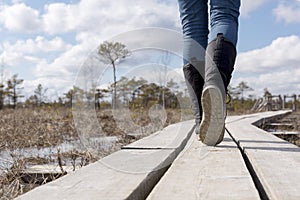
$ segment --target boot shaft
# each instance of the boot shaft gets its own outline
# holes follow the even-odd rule
[[[236,57],[236,49],[234,45],[223,37],[223,34],[218,34],[217,38],[210,43],[209,44],[206,50],[206,56],[205,77],[205,81],[211,82],[212,80],[210,79],[217,79],[218,76],[214,77],[211,77],[212,73],[216,73],[219,72],[219,73],[224,85],[224,88],[227,92],[227,88],[230,82],[234,68],[235,61]],[[218,80],[213,80],[216,81],[220,81]]]

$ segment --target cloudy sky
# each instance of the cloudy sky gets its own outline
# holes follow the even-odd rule
[[[127,0],[66,0],[62,1],[52,0],[0,0],[0,62],[5,79],[16,73],[24,80],[24,92],[27,97],[32,94],[34,89],[40,83],[48,89],[48,93],[53,99],[65,92],[74,85],[74,81],[81,65],[90,53],[94,49],[102,42],[125,32],[148,27],[157,27],[180,31],[180,25],[177,0],[143,0],[139,1]],[[268,88],[272,94],[300,94],[300,0],[242,0],[238,49],[238,54],[232,86],[236,86],[240,81],[245,81],[254,89],[253,93],[258,96],[263,95],[263,89]],[[181,72],[180,65],[176,71]]]

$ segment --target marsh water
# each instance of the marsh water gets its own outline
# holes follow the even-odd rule
[[[118,137],[114,136],[107,137],[100,137],[90,138],[88,143],[83,144],[80,140],[66,141],[56,146],[48,147],[33,147],[29,148],[15,149],[11,151],[5,150],[0,151],[0,172],[7,169],[11,168],[14,162],[14,159],[27,158],[40,158],[49,160],[53,160],[53,163],[47,163],[50,164],[57,164],[57,155],[58,151],[61,154],[70,152],[74,151],[79,152],[84,152],[88,149],[97,147],[98,151],[108,151],[116,146],[116,144],[118,141]],[[63,164],[68,165],[71,160],[64,160]]]

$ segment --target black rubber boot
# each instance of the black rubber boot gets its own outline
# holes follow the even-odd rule
[[[226,114],[225,102],[227,87],[229,84],[233,70],[234,65],[236,56],[236,50],[234,45],[223,37],[223,34],[218,34],[217,38],[209,44],[206,50],[205,69],[205,82],[203,92],[201,98],[201,102],[203,110],[203,117],[202,121],[200,125],[200,130],[199,139],[204,143],[210,146],[214,146],[218,144],[223,140],[225,127],[225,112]]]
[[[200,62],[197,62],[197,68],[192,65],[193,64],[186,64],[183,68],[183,70],[187,87],[190,98],[192,108],[194,115],[196,125],[195,132],[197,135],[199,132],[199,128],[202,118],[202,113],[201,98],[204,82],[204,80],[200,73],[202,69],[203,72],[204,70],[204,61]]]
[[[234,68],[235,61],[236,57],[236,49],[234,45],[223,37],[223,34],[218,34],[217,39],[213,41],[208,45],[207,52],[209,55],[213,55],[213,60],[217,67],[221,75],[224,84],[225,90],[227,93],[227,88],[230,82]]]

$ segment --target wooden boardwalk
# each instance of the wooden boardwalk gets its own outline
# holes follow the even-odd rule
[[[248,115],[228,117],[226,123],[227,132],[224,141],[216,147],[208,147],[199,142],[193,132],[193,121],[183,122],[169,126],[162,130],[122,148],[123,149],[77,171],[71,173],[57,180],[37,188],[16,199],[105,199],[159,199],[244,199],[300,199],[300,148],[285,141],[252,125],[254,123],[263,123],[279,115],[283,115],[289,111],[277,111]]]
[[[229,119],[226,126],[230,133],[241,149],[246,162],[263,199],[300,199],[300,148],[266,132],[254,126],[245,126],[256,122],[255,115],[251,115],[240,121],[231,121]],[[265,117],[261,121],[268,117],[268,113],[265,113]]]

